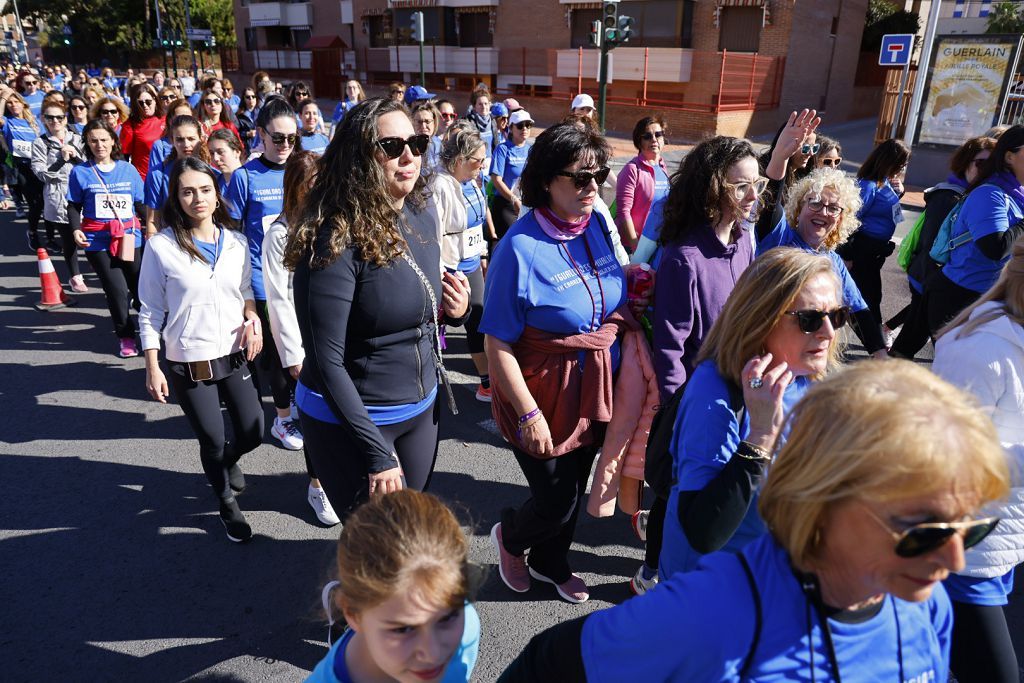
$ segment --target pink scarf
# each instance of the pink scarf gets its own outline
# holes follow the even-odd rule
[[[592,214],[585,217],[577,223],[568,222],[558,217],[546,207],[540,207],[534,211],[538,224],[546,235],[558,241],[569,241],[581,235],[587,229]]]

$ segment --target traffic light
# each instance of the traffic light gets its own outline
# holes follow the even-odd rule
[[[618,17],[618,40],[622,43],[627,42],[633,34],[633,28],[635,21],[633,17],[623,15]]]
[[[66,46],[70,47],[72,44],[72,40],[71,36],[69,36],[65,35],[64,37],[63,35],[63,44]]]
[[[590,36],[590,43],[595,47],[600,47],[602,43],[602,24],[601,20],[595,20],[592,25]]]
[[[174,47],[181,47],[183,43],[180,30],[174,30]]]
[[[414,42],[424,42],[424,17],[423,12],[417,11],[412,13],[411,17],[412,21],[411,28],[412,26],[412,38]]]
[[[602,17],[604,28],[604,39],[606,43],[613,43],[617,41],[618,37],[617,31],[618,27],[618,0],[604,0],[602,7]],[[610,44],[609,47],[614,47]]]

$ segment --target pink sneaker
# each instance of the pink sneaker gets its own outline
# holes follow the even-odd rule
[[[119,356],[122,358],[128,358],[137,357],[139,354],[134,338],[122,338],[120,341]]]
[[[501,534],[501,524],[497,523],[492,528],[490,537],[499,557],[498,566],[500,577],[507,587],[517,593],[526,593],[530,588],[530,572],[527,568],[524,556],[516,556],[508,552],[503,545]]]
[[[590,597],[588,588],[582,579],[577,575],[573,573],[566,582],[559,584],[530,567],[528,570],[530,576],[540,581],[554,585],[559,596],[563,599],[574,604],[579,604],[587,601]]]
[[[76,293],[85,293],[89,291],[87,286],[84,281],[84,277],[80,274],[70,278],[69,284],[72,291]]]

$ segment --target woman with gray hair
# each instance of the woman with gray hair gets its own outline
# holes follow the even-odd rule
[[[674,575],[658,588],[615,607],[559,625],[535,637],[499,679],[500,683],[558,681],[780,681],[784,680],[935,681],[947,678],[953,622],[950,601],[940,581],[965,567],[965,550],[982,542],[1000,520],[976,517],[985,504],[1007,495],[1010,470],[991,421],[959,390],[909,361],[855,364],[823,381],[805,395],[788,420],[789,434],[784,446],[772,448],[770,470],[758,507],[768,531],[737,554],[721,552],[706,557],[694,571]]]

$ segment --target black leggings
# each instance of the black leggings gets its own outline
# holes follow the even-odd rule
[[[855,232],[851,239],[837,250],[843,259],[851,263],[849,270],[877,324],[882,324],[880,305],[882,298],[882,287],[881,272],[886,259],[893,252],[895,244],[891,242],[876,239]]]
[[[86,258],[99,278],[103,289],[114,327],[115,334],[122,339],[135,337],[135,325],[130,316],[131,303],[138,299],[138,277],[144,249],[136,249],[133,261],[124,261],[119,258],[111,256],[107,250],[86,252]]]
[[[949,280],[943,273],[938,272],[929,280],[926,289],[928,326],[933,339],[939,331],[962,311],[981,297],[981,293],[963,287]]]
[[[476,271],[466,274],[471,289],[470,304],[470,314],[464,326],[467,334],[467,342],[470,353],[484,353],[484,335],[479,332],[479,325],[482,319],[483,307],[484,284],[483,269],[479,267]]]
[[[290,408],[291,396],[295,383],[288,372],[282,367],[272,332],[268,309],[266,301],[256,301],[256,307],[262,326],[264,343],[260,356],[256,359],[257,369],[257,379],[256,386],[261,388],[264,377],[269,384],[275,407],[280,410],[285,410]]]
[[[49,221],[45,221],[46,230],[48,238],[52,236],[55,230],[59,233],[61,239],[62,251],[64,260],[69,270],[70,276],[73,277],[81,274],[77,257],[77,253],[78,247],[73,237],[73,233],[69,223],[57,223]]]
[[[528,482],[531,497],[517,509],[507,508],[501,512],[502,541],[506,551],[519,556],[529,549],[529,563],[536,571],[559,584],[569,580],[572,572],[568,562],[568,554],[571,546],[580,509],[586,505],[585,491],[598,446],[591,445],[581,447],[555,458],[539,459],[515,447],[512,451]]]
[[[227,498],[232,495],[228,483],[228,471],[244,454],[257,448],[263,441],[264,417],[261,402],[252,380],[252,370],[247,362],[226,378],[215,382],[193,382],[189,376],[187,366],[171,362],[167,376],[171,387],[199,442],[201,464],[210,484],[219,498]],[[226,442],[225,425],[221,412],[222,401],[232,422],[234,442]]]
[[[1018,683],[1020,675],[1014,648],[1002,606],[978,605],[952,601],[954,619],[950,658],[950,667],[959,683]]]
[[[28,229],[31,235],[37,235],[40,220],[43,210],[43,184],[31,170],[31,160],[16,158],[14,162],[14,170],[15,184],[9,187],[16,201],[24,203],[27,207]]]
[[[491,206],[492,219],[496,233],[499,239],[503,237],[511,226],[518,220],[518,214],[515,212],[513,204],[507,200],[496,191],[492,201]]]
[[[341,425],[320,421],[299,410],[301,425],[307,451],[323,488],[342,521],[360,504],[369,497],[369,469],[367,459],[357,443]],[[426,490],[430,481],[438,451],[438,425],[440,406],[436,400],[433,407],[414,417],[402,422],[378,427],[385,443],[399,458],[407,487],[421,491]]]
[[[649,511],[647,526],[645,556],[644,561],[647,567],[654,570],[658,570],[662,547],[664,526],[667,509],[667,499],[656,496]]]

